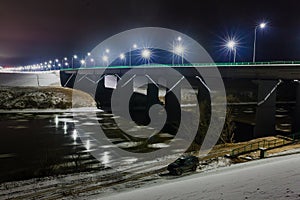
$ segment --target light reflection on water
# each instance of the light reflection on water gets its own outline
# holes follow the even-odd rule
[[[0,140],[0,181],[10,180],[11,177],[15,177],[21,174],[37,174],[42,165],[53,164],[49,158],[55,158],[56,162],[67,163],[74,163],[75,158],[85,159],[87,158],[93,160],[89,153],[95,149],[93,141],[87,140],[82,144],[79,135],[80,124],[73,117],[74,114],[79,117],[88,118],[91,122],[84,124],[90,126],[98,125],[94,122],[99,122],[99,126],[106,131],[106,135],[115,146],[111,145],[104,145],[100,147],[103,149],[101,161],[97,166],[104,165],[106,168],[111,162],[115,162],[112,154],[111,149],[116,148],[132,149],[141,146],[143,142],[137,141],[131,141],[129,136],[119,132],[117,127],[112,120],[119,117],[100,111],[96,117],[94,113],[27,113],[0,114],[0,125],[1,129]],[[276,109],[277,117],[277,128],[287,131],[291,130],[291,117],[292,107],[282,107]],[[233,108],[233,113],[235,117],[252,121],[255,117],[255,108],[250,106],[241,106]],[[161,133],[159,140],[145,146],[154,149],[168,147],[168,142],[163,142],[172,139],[172,135],[165,133]],[[149,129],[151,127],[143,126],[133,126],[129,132],[141,132],[145,129]],[[131,163],[136,161],[136,158],[124,158],[124,163]],[[84,135],[93,135],[93,132],[88,132]],[[9,157],[1,155],[13,155]]]

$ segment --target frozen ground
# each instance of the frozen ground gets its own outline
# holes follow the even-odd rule
[[[151,187],[147,187],[104,197],[96,196],[90,197],[90,199],[121,200],[160,200],[177,200],[220,199],[228,199],[232,200],[239,199],[273,199],[300,199],[299,180],[300,182],[300,158],[298,153],[293,155],[289,155],[260,160],[239,164],[225,168],[221,168],[205,173],[201,173],[170,181],[164,184],[159,184]]]
[[[151,199],[184,199],[265,199],[300,199],[300,192],[298,184],[300,180],[300,163],[299,150],[291,150],[275,155],[276,157],[228,166],[231,164],[228,159],[222,158],[214,159],[208,165],[197,170],[197,173],[186,173],[184,177],[172,176],[167,173],[165,167],[170,162],[169,158],[162,158],[152,162],[135,165],[136,164],[121,166],[117,169],[109,169],[97,172],[91,172],[67,175],[22,181],[5,183],[0,185],[0,199],[109,199],[121,200],[126,199],[138,200]],[[279,156],[285,154],[292,154],[294,155]]]

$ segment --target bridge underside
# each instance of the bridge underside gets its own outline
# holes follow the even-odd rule
[[[292,117],[293,121],[292,131],[296,132],[300,131],[300,123],[296,123],[300,116],[300,87],[297,81],[293,80],[300,78],[300,71],[297,66],[276,66],[267,67],[257,66],[255,67],[251,66],[239,68],[235,67],[218,67],[225,84],[227,93],[229,93],[233,90],[238,93],[252,93],[252,97],[255,98],[255,119],[254,123],[255,127],[253,131],[253,137],[261,137],[275,134],[276,119],[275,116],[276,114],[277,92],[280,87],[294,91],[292,95],[287,93],[283,94],[288,99],[296,102],[294,112]],[[144,77],[151,72],[152,78],[158,80],[161,75],[168,76],[164,71],[164,67],[154,67],[150,69],[141,68],[135,69],[134,73],[130,74],[130,68],[112,69],[86,69],[61,71],[61,84],[66,87],[74,88],[74,83],[80,82],[83,92],[87,88],[96,86],[97,90],[95,97],[101,108],[109,108],[111,95],[114,89],[105,87],[106,75],[114,75],[118,79],[126,73],[132,75],[132,80],[128,80],[128,84],[129,92],[133,92],[133,81],[138,77]],[[174,98],[176,93],[180,96],[183,88],[179,81],[178,83],[169,83],[168,87],[172,89],[172,92],[166,94],[164,104],[168,114],[168,121],[172,123],[179,123],[180,119],[180,109],[176,109],[180,103],[181,99]],[[175,68],[198,92],[198,101],[210,101],[207,85],[198,79],[202,75],[198,71],[190,67]],[[133,106],[140,105],[144,105],[149,108],[152,104],[161,103],[159,99],[159,91],[156,85],[149,81],[145,98],[139,95],[135,96],[136,104],[132,104]],[[218,77],[213,73],[210,73],[210,67],[203,67],[200,71],[210,76],[205,78],[217,81]],[[235,102],[239,104],[244,102]],[[176,79],[180,80],[181,76]],[[148,119],[143,122],[147,123]],[[175,85],[177,87],[171,88]]]

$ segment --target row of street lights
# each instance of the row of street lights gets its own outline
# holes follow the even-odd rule
[[[182,44],[182,37],[178,36],[175,41],[174,39],[173,41],[172,48],[172,65],[174,65],[175,55],[177,55],[181,57],[181,64],[185,63],[184,62],[184,54],[186,50],[184,46]],[[254,32],[253,51],[253,56],[252,61],[255,62],[256,58],[256,51],[257,31],[259,29],[263,29],[267,26],[267,22],[263,22],[255,26]],[[229,50],[233,52],[233,61],[235,64],[236,60],[237,48],[238,43],[234,40],[229,40],[226,45],[226,46]],[[144,48],[141,52],[141,57],[146,60],[147,60],[148,65],[150,62],[152,53],[150,49],[149,49]],[[109,60],[109,56],[110,50],[106,49],[104,55],[103,53],[102,60],[104,64],[105,62],[107,67],[108,66]],[[132,63],[132,51],[138,49],[138,45],[137,44],[133,44],[129,51],[129,64],[131,67]],[[120,59],[125,61],[126,63],[126,57],[124,53],[121,53],[119,56]],[[73,58],[76,59],[78,58],[75,54],[72,58],[72,68],[74,68],[74,63]],[[80,61],[82,65],[86,65],[87,61],[84,59]],[[90,62],[95,64],[95,60],[91,57]],[[91,55],[89,52],[87,55],[89,58]]]
[[[256,26],[255,25],[254,33],[253,50],[253,55],[252,62],[255,62],[256,58],[256,45],[257,35],[257,31],[258,29],[262,29],[266,28],[267,24],[266,22],[263,22],[261,23]],[[227,41],[226,46],[229,50],[231,52],[233,52],[233,57],[234,57],[233,61],[235,64],[236,60],[237,46],[238,45],[236,41],[234,39],[230,39],[232,40]]]
[[[46,62],[38,64],[21,67],[21,69],[32,69],[36,70],[43,69],[51,69],[67,67],[68,68],[75,68],[75,61],[79,59],[79,58],[76,54],[71,57],[71,63],[69,63],[69,59],[65,56],[61,61],[58,59],[53,60],[55,61],[50,60]],[[183,45],[182,37],[178,36],[172,43],[172,65],[176,64],[175,63],[175,55],[180,56],[182,65],[184,62],[184,55],[187,49]],[[253,56],[252,61],[255,62],[256,56],[256,47],[257,33],[258,29],[262,29],[266,28],[267,24],[265,21],[255,26],[254,32],[253,51]],[[238,43],[234,39],[230,39],[232,40],[227,41],[226,46],[229,50],[229,51],[233,53],[233,62],[236,62],[237,49]],[[152,53],[151,49],[147,48],[142,48],[140,54],[141,58],[145,60],[147,64],[150,64]],[[95,66],[97,61],[92,57],[92,53],[88,52],[85,57],[79,61],[82,66],[86,67],[88,62]],[[103,53],[102,58],[103,65],[109,66],[109,59],[110,49],[106,49]],[[138,50],[138,45],[134,43],[129,50],[129,65],[132,66],[132,51]],[[119,55],[119,59],[126,63],[126,56],[123,52]]]

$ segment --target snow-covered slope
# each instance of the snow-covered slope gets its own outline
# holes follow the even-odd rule
[[[232,200],[241,199],[273,199],[300,199],[300,188],[299,184],[300,180],[300,158],[299,154],[281,157],[271,158],[263,160],[254,161],[212,171],[207,173],[197,174],[179,179],[173,182],[152,187],[144,188],[128,192],[121,193],[114,195],[100,198],[94,197],[94,199],[119,200],[163,200],[167,199],[178,200],[220,199],[228,199]]]

